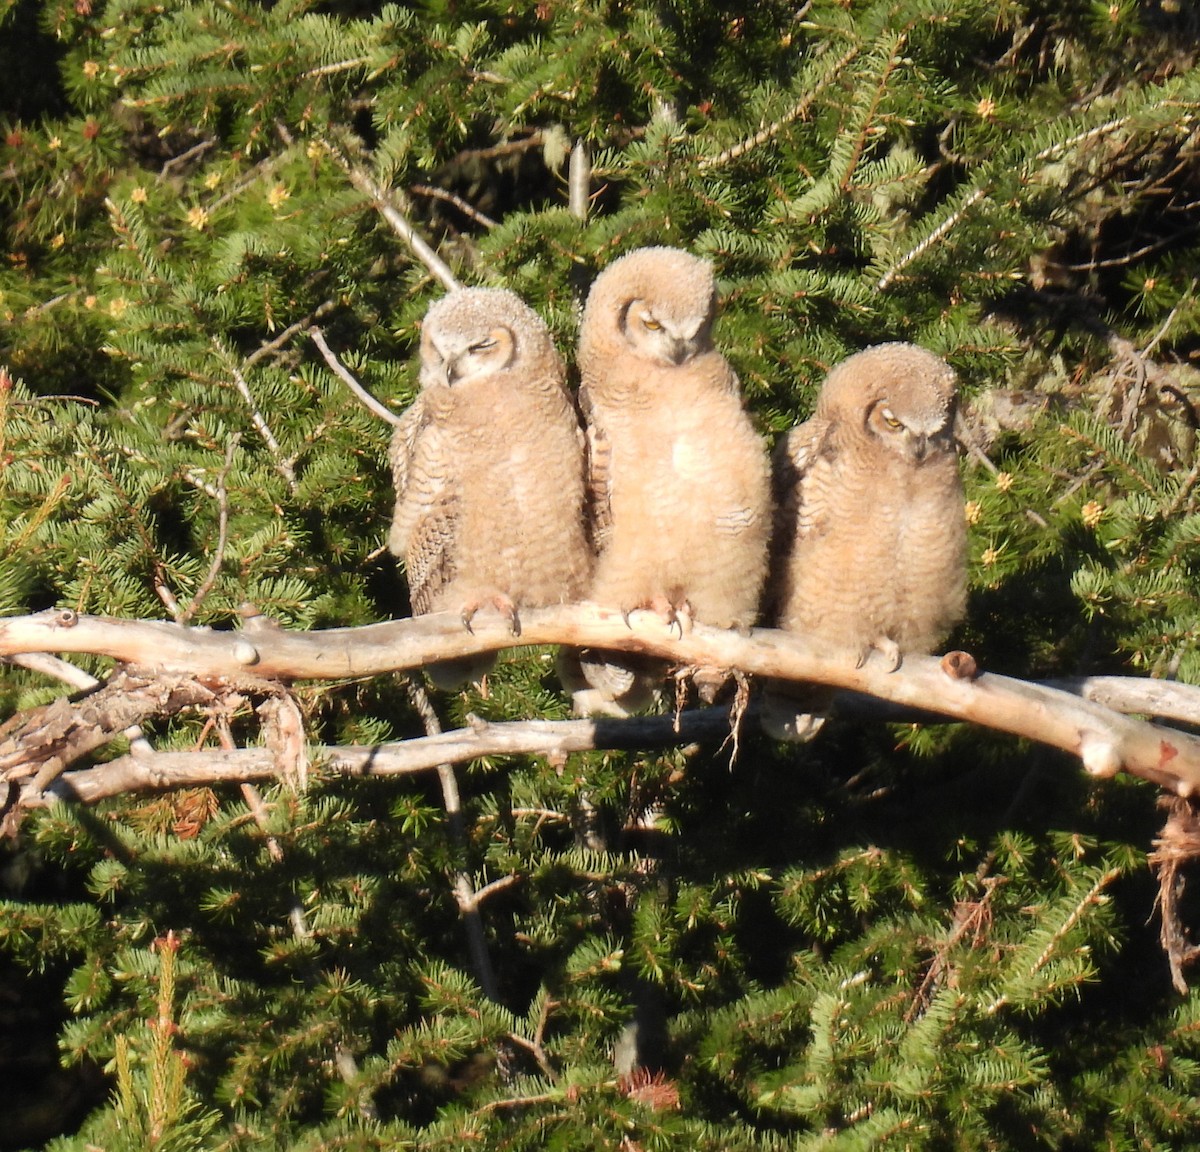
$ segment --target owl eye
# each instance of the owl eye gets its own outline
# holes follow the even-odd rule
[[[647,317],[643,319],[643,324],[646,329],[650,331],[658,331],[662,329],[661,323],[651,317]]]
[[[894,417],[890,410],[886,408],[882,410],[881,414],[885,424],[889,429],[896,430],[902,427],[902,422]]]
[[[497,341],[492,337],[488,337],[475,343],[470,346],[470,351],[475,352],[481,352],[488,351],[496,347]]]

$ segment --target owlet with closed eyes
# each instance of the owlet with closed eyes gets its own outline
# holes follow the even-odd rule
[[[490,604],[508,617],[518,633],[520,608],[578,601],[586,591],[592,559],[584,528],[583,435],[565,381],[565,370],[543,321],[515,294],[503,289],[469,288],[453,291],[430,306],[423,324],[420,348],[420,392],[394,432],[389,453],[397,496],[388,547],[404,561],[414,615],[447,610],[458,612],[467,628],[476,611]],[[433,680],[443,688],[482,676],[492,660],[451,661],[428,669]]]

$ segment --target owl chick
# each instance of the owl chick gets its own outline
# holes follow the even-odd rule
[[[419,394],[394,431],[389,454],[397,496],[388,547],[404,560],[414,615],[451,609],[460,613],[467,629],[477,610],[490,604],[506,615],[519,633],[519,608],[579,600],[586,590],[592,559],[584,528],[583,436],[564,379],[564,367],[540,318],[511,291],[470,287],[452,292],[429,307],[421,333]],[[431,679],[443,688],[482,676],[491,660],[452,661],[430,669]]]
[[[956,399],[956,377],[941,358],[912,344],[892,343],[868,348],[837,365],[824,382],[813,417],[791,431],[775,451],[775,486],[779,512],[772,579],[776,622],[825,648],[845,651],[861,665],[873,649],[880,652],[894,671],[905,653],[930,653],[964,614],[966,587],[966,538],[963,494],[952,431]]]
[[[615,260],[594,282],[584,311],[579,342],[580,400],[588,435],[590,522],[598,555],[589,597],[624,612],[649,607],[674,620],[680,613],[717,627],[747,627],[755,621],[766,574],[770,516],[770,475],[766,451],[743,406],[737,377],[711,340],[716,298],[712,265],[681,250],[651,246]],[[586,678],[604,695],[612,697],[623,661],[606,659],[583,667]]]

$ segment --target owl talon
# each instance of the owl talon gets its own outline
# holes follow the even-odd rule
[[[520,620],[516,606],[509,600],[507,607],[507,611],[498,604],[496,605],[507,617],[509,621],[511,635],[514,637],[520,637],[522,632]]]
[[[902,662],[902,657],[898,644],[888,637],[880,637],[863,648],[858,654],[855,665],[856,669],[861,669],[866,663],[872,652],[877,652],[887,663],[886,671],[892,673],[899,669]]]
[[[515,602],[504,593],[497,593],[489,597],[483,597],[469,601],[462,607],[460,618],[467,632],[474,635],[472,624],[473,618],[481,608],[487,605],[493,606],[509,623],[511,635],[518,638],[521,634],[521,626]]]
[[[691,607],[686,599],[675,605],[666,596],[656,596],[646,601],[620,610],[627,627],[632,628],[631,615],[634,611],[642,610],[652,612],[660,618],[677,639],[682,639],[685,633],[691,630],[692,620]]]

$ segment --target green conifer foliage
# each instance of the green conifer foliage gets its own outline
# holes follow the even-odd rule
[[[1200,22],[1189,4],[942,0],[464,2],[0,0],[0,615],[54,608],[230,628],[245,604],[290,629],[356,625],[407,614],[404,579],[383,547],[392,498],[385,457],[390,428],[354,400],[306,334],[316,324],[351,372],[397,411],[412,399],[417,325],[445,282],[394,227],[398,211],[463,283],[510,286],[544,315],[569,363],[581,299],[596,270],[638,244],[679,244],[714,260],[725,300],[717,331],[763,431],[775,435],[806,416],[826,370],[867,343],[913,339],[947,357],[962,376],[973,602],[957,640],[989,668],[1028,678],[1123,670],[1200,682],[1196,414]],[[155,1149],[988,1149],[1183,1148],[1200,1126],[1200,998],[1175,994],[1157,939],[1147,855],[1160,820],[1152,787],[1126,779],[1089,782],[1066,757],[976,730],[844,718],[803,748],[780,748],[752,730],[731,745],[483,759],[457,771],[463,817],[449,820],[437,774],[353,781],[314,764],[307,783],[207,787],[41,810],[3,850],[0,953],[13,1001],[0,999],[0,1054],[14,1119],[0,1147]],[[312,743],[370,743],[422,734],[422,721],[399,677],[294,686]],[[503,653],[489,687],[436,698],[443,723],[567,716],[550,651],[523,647]],[[262,719],[249,698],[146,725],[160,750],[260,742]],[[31,1120],[59,1061],[87,1090],[79,1119]],[[63,694],[44,673],[0,668],[5,717]],[[570,210],[567,157],[581,141],[591,158],[589,214]],[[54,990],[29,1028],[20,990]],[[101,679],[111,660],[75,661]],[[387,193],[392,219],[364,188]]]

